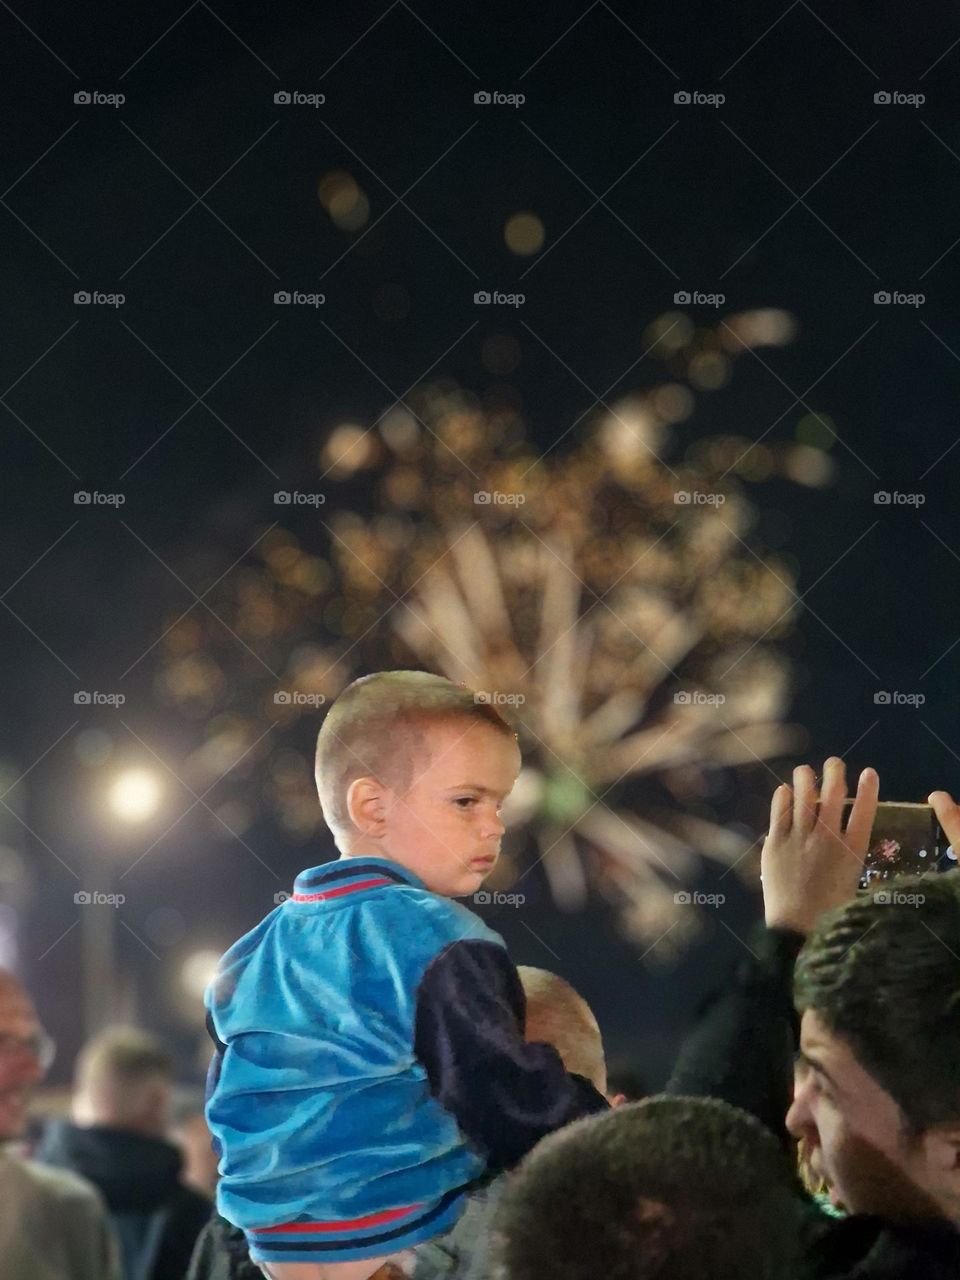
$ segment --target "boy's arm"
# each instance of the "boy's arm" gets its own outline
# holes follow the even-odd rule
[[[608,1109],[607,1101],[586,1078],[566,1071],[558,1052],[550,1045],[524,1041],[525,995],[517,972],[503,945],[484,941],[463,940],[450,944],[430,962],[418,987],[414,1051],[425,1068],[434,1097],[453,1114],[467,1137],[486,1154],[489,1171],[505,1169],[519,1161],[542,1137],[579,1117]]]

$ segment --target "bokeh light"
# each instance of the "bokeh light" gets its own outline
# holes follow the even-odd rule
[[[113,782],[108,793],[108,803],[113,814],[125,822],[136,823],[146,821],[156,813],[161,801],[163,789],[157,775],[144,769],[131,769],[123,772]]]
[[[183,990],[190,996],[198,1000],[202,1000],[206,989],[215,976],[220,958],[219,953],[213,950],[205,949],[192,953],[182,964],[180,978]]]
[[[545,239],[545,229],[542,220],[532,212],[525,211],[516,213],[509,218],[504,229],[504,240],[510,251],[519,256],[530,256],[540,251]]]

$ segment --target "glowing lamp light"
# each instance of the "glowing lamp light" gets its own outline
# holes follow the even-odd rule
[[[183,964],[180,975],[183,988],[191,996],[202,999],[205,991],[216,975],[220,954],[212,950],[201,950],[190,955]]]
[[[162,789],[155,775],[145,770],[132,769],[120,774],[112,785],[109,794],[109,802],[112,812],[124,821],[134,823],[145,821],[155,813],[159,805],[162,793]]]

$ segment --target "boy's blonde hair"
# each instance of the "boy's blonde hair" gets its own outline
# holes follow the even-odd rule
[[[477,701],[474,691],[433,673],[414,670],[376,672],[353,681],[335,698],[318,733],[315,764],[316,786],[325,820],[338,843],[354,830],[347,807],[347,790],[356,777],[372,776],[401,796],[405,795],[429,759],[426,736],[430,729],[465,717],[488,724],[515,739],[515,732],[490,702]]]
[[[599,1092],[605,1094],[607,1090],[607,1074],[603,1042],[598,1023],[588,1003],[567,981],[552,972],[528,966],[518,966],[517,971],[526,996],[526,1016],[525,1037],[528,1042],[545,1042],[557,1049],[567,1071],[578,1074],[591,1081]]]

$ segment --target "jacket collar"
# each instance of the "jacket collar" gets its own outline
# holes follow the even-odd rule
[[[345,856],[335,861],[302,871],[296,879],[291,900],[297,902],[336,901],[344,897],[354,895],[377,888],[407,885],[426,890],[424,882],[408,868],[390,859]]]

